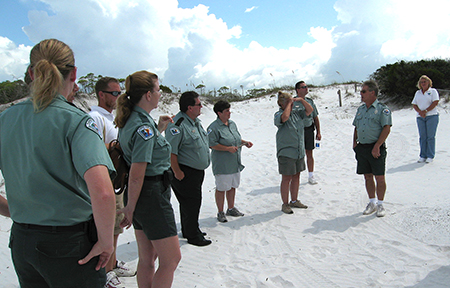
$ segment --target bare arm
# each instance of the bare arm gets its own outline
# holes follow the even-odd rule
[[[283,112],[281,116],[281,121],[282,123],[286,122],[289,118],[293,107],[293,100],[291,99],[286,103],[286,107],[285,107]]]
[[[10,217],[10,215],[8,203],[6,199],[2,196],[0,196],[0,215],[2,215],[6,217]]]
[[[353,139],[353,147],[354,149],[357,145],[357,139],[358,135],[357,134],[357,130],[355,126],[354,130]]]
[[[120,222],[121,227],[125,227],[128,229],[131,225],[133,220],[133,216],[136,205],[140,195],[144,180],[146,168],[148,163],[146,162],[140,162],[136,163],[132,163],[130,169],[128,183],[128,201],[126,206],[117,213],[124,213],[124,219]]]
[[[378,158],[380,155],[380,146],[385,142],[387,138],[390,133],[391,127],[390,125],[385,125],[382,130],[378,139],[373,148],[372,153],[372,154],[374,158]]]
[[[178,161],[178,157],[177,155],[172,153],[171,156],[171,167],[174,173],[174,177],[178,180],[181,181],[184,177],[185,176],[183,171],[180,169]]]
[[[236,146],[227,146],[220,144],[218,144],[211,147],[209,148],[219,151],[224,151],[228,152],[233,153],[237,152],[239,148]]]
[[[79,264],[82,265],[86,263],[95,256],[99,256],[99,261],[96,267],[96,270],[105,267],[114,249],[113,242],[113,236],[115,216],[115,196],[110,177],[106,166],[98,165],[87,170],[84,175],[84,178],[87,184],[91,200],[94,220],[97,228],[98,240],[92,248],[88,255],[84,259],[79,260]]]
[[[314,124],[317,132],[316,133],[316,140],[320,141],[321,140],[321,136],[320,123],[319,118],[317,115],[314,119]]]
[[[306,116],[308,116],[313,112],[313,108],[305,99],[301,97],[298,97],[293,100],[295,101],[300,101],[303,105],[305,108],[305,112]]]

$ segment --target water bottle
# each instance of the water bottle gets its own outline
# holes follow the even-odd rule
[[[315,145],[315,149],[320,149],[320,141],[316,140]]]

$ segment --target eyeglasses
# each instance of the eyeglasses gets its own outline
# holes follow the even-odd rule
[[[101,91],[101,92],[110,94],[114,96],[115,97],[119,96],[121,93],[120,91]]]
[[[299,87],[299,89],[307,89],[309,87],[307,86],[303,86]]]
[[[193,105],[190,106],[202,106],[201,102],[198,103]]]

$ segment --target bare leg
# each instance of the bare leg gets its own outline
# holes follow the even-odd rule
[[[155,274],[153,280],[152,287],[170,288],[172,285],[174,273],[181,259],[181,255],[179,243],[178,236],[173,236],[166,238],[152,241],[153,246],[157,252],[159,260],[159,264],[158,269]]]
[[[233,208],[235,204],[235,188],[232,188],[226,192],[226,196],[227,200],[228,208],[229,209]]]
[[[379,175],[375,177],[377,185],[376,188],[376,192],[378,199],[378,200],[383,201],[385,196],[386,188],[385,175]]]
[[[225,192],[223,191],[218,191],[216,188],[215,197],[216,203],[218,210],[218,212],[223,212],[224,206],[225,196]]]
[[[374,175],[370,173],[371,174],[364,174],[365,180],[366,191],[367,191],[369,199],[375,198],[376,197],[375,192],[375,188]]]
[[[283,204],[288,204],[289,199],[289,195],[290,183],[292,179],[292,175],[282,175],[282,180],[280,186],[280,191]]]
[[[147,237],[142,230],[135,230],[135,234],[138,246],[138,252],[139,258],[137,268],[137,279],[138,287],[143,288],[151,288],[155,272],[155,263],[157,256],[156,252],[151,241]]]
[[[314,170],[314,165],[313,150],[305,150],[306,153],[307,163],[308,172],[313,172]]]
[[[290,184],[290,188],[291,200],[294,201],[298,200],[298,194],[300,182],[300,172],[292,176],[292,179]]]

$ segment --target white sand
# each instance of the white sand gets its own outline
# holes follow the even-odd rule
[[[355,173],[356,163],[352,149],[353,118],[360,101],[359,93],[343,98],[343,107],[338,107],[337,87],[310,91],[310,96],[315,95],[322,128],[321,148],[314,151],[317,185],[307,185],[307,171],[301,174],[300,200],[310,207],[305,210],[296,209],[293,215],[282,214],[279,190],[280,176],[277,171],[275,140],[276,128],[273,124],[273,114],[278,109],[275,97],[268,97],[232,104],[232,119],[237,123],[243,138],[255,143],[252,149],[243,148],[243,162],[246,167],[242,173],[241,187],[237,190],[236,205],[246,215],[241,218],[228,217],[228,223],[219,223],[216,219],[216,209],[214,197],[214,179],[211,168],[207,168],[203,191],[203,203],[200,216],[200,226],[214,243],[206,248],[188,245],[185,239],[180,238],[182,259],[176,271],[173,286],[177,288],[194,287],[427,287],[449,287],[450,275],[450,188],[450,155],[447,148],[450,138],[450,105],[441,100],[438,108],[440,112],[435,161],[429,165],[416,163],[419,149],[415,113],[412,109],[394,111],[392,131],[387,141],[388,151],[386,180],[388,187],[385,199],[386,216],[382,218],[361,215],[368,201],[363,178]],[[19,287],[7,247],[11,220],[0,216],[0,287]],[[132,228],[119,237],[118,258],[135,265],[137,261],[137,249]],[[201,119],[205,128],[216,118],[210,104],[202,109]],[[160,111],[176,113],[179,106],[175,103],[168,107],[162,107],[152,113],[155,119]],[[135,278],[120,278],[126,287],[137,287]],[[172,199],[178,228],[179,224],[178,203],[174,195]],[[349,86],[349,92],[355,91]]]

